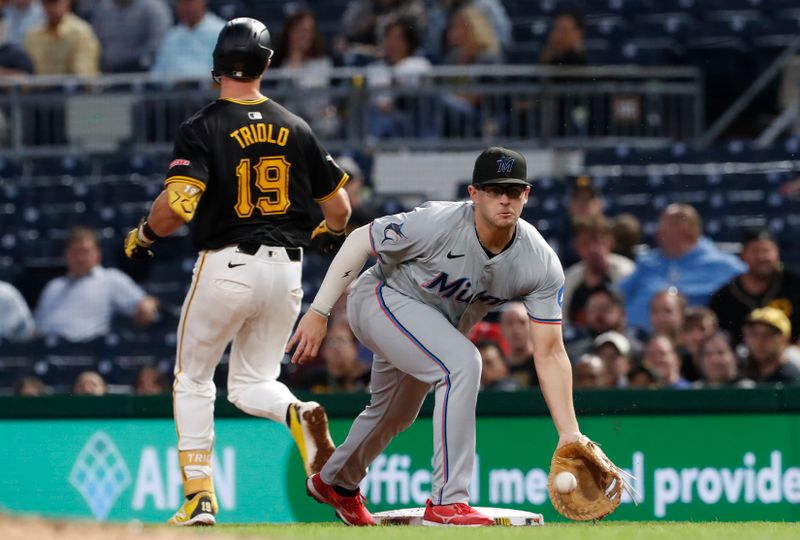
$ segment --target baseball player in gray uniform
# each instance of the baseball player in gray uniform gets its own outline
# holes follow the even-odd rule
[[[413,423],[430,388],[435,387],[434,432],[434,480],[422,523],[429,525],[492,525],[494,521],[467,505],[475,451],[475,410],[481,371],[481,354],[464,335],[491,310],[515,298],[522,298],[529,316],[538,378],[559,435],[559,446],[582,438],[573,408],[570,363],[563,344],[560,322],[564,274],[557,256],[534,227],[519,218],[530,192],[524,157],[515,151],[491,146],[477,157],[468,202],[430,202],[406,213],[382,217],[351,233],[332,263],[317,296],[289,342],[288,349],[297,346],[291,361],[302,363],[314,357],[324,336],[331,308],[372,254],[378,262],[358,278],[348,297],[348,320],[356,336],[374,352],[370,404],[356,419],[346,440],[334,453],[320,473],[308,477],[307,488],[312,498],[333,506],[339,518],[349,525],[373,525],[372,517],[364,505],[358,487],[369,465],[388,445],[393,437]]]

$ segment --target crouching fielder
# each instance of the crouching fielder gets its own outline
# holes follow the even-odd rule
[[[371,403],[355,420],[347,438],[319,473],[308,478],[307,489],[316,500],[331,505],[342,520],[349,525],[371,525],[375,523],[363,503],[358,487],[370,463],[387,447],[393,437],[408,427],[415,419],[429,389],[435,386],[434,434],[434,481],[423,519],[426,525],[492,525],[493,520],[467,505],[475,451],[475,410],[481,370],[481,356],[464,334],[490,310],[514,298],[523,297],[530,319],[537,373],[562,445],[582,439],[573,408],[570,364],[564,348],[560,322],[564,274],[557,256],[534,227],[519,218],[530,192],[523,155],[495,146],[484,151],[476,160],[468,202],[428,202],[410,212],[383,217],[351,233],[334,260],[315,299],[289,343],[289,349],[296,345],[292,361],[300,364],[314,357],[325,334],[330,309],[372,254],[378,258],[377,264],[362,274],[349,293],[347,313],[353,332],[374,354]]]

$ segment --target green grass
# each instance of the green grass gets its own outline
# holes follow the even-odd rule
[[[353,528],[333,523],[327,524],[257,525],[225,525],[202,531],[210,540],[217,533],[275,540],[359,540],[363,539],[396,540],[451,540],[506,540],[522,539],[551,540],[646,540],[657,539],[715,540],[756,539],[795,540],[800,538],[800,523],[752,522],[704,522],[698,523],[676,522],[603,522],[598,524],[578,523],[560,523],[531,528],[523,527],[455,528],[401,527]]]

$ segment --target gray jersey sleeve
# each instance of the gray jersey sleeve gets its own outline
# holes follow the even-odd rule
[[[435,211],[431,206],[421,206],[410,212],[401,213],[377,218],[370,224],[370,239],[373,251],[377,254],[381,262],[385,264],[394,265],[413,260],[426,255],[432,239],[437,234],[432,226],[432,218]]]
[[[522,299],[533,322],[543,324],[560,324],[562,317],[562,307],[564,287],[564,272],[561,264],[554,252],[549,251],[549,255],[545,260],[544,273],[537,287]]]

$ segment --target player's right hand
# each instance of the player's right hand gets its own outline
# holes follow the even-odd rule
[[[295,331],[288,343],[286,349],[287,355],[295,345],[296,349],[290,361],[295,364],[302,364],[316,358],[321,344],[327,333],[327,318],[309,309],[299,322]]]
[[[127,233],[124,242],[124,250],[125,254],[129,259],[136,260],[142,260],[151,258],[155,255],[149,248],[152,244],[152,242],[145,240],[140,233],[141,224],[140,225]]]

